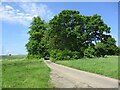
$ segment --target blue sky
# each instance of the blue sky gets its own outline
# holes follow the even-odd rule
[[[25,45],[28,41],[29,35],[28,37],[27,33],[29,30],[29,25],[33,17],[38,15],[47,22],[55,15],[59,13],[60,11],[65,9],[76,10],[81,11],[79,12],[83,15],[91,15],[98,14],[102,16],[102,18],[107,25],[111,27],[111,34],[116,40],[118,46],[118,3],[116,2],[105,2],[101,3],[95,2],[78,2],[72,3],[74,2],[59,2],[53,3],[55,2],[41,2],[43,3],[37,2],[38,3],[33,2],[27,3],[29,2],[5,2],[1,4],[0,5],[0,19],[2,22],[2,44],[3,53],[6,54],[10,53],[15,54],[27,54],[25,47]]]

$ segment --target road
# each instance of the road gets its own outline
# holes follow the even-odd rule
[[[56,88],[118,88],[118,80],[110,78],[100,75],[87,72],[75,69],[61,65],[56,64],[48,60],[43,61],[49,66],[47,67],[50,67],[52,71],[51,74],[51,82],[55,87]]]

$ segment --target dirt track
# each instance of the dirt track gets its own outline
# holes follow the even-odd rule
[[[118,88],[118,80],[110,78],[95,74],[91,73],[78,70],[71,68],[61,65],[56,64],[48,60],[45,61],[45,62],[51,69],[52,70],[51,75],[51,82],[55,87],[56,88]]]

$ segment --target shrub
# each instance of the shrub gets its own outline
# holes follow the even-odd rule
[[[60,52],[56,53],[56,58],[57,60],[61,60],[65,58],[64,57],[62,51],[58,51]]]
[[[120,57],[120,47],[118,47],[117,46],[115,55],[119,55]]]
[[[89,48],[85,49],[84,54],[85,57],[92,58],[94,57],[95,51],[92,47],[87,47]]]
[[[72,51],[65,49],[67,50],[63,50],[62,52],[62,50],[58,50],[58,52],[56,52],[56,59],[59,60],[68,60],[72,57],[71,52]]]
[[[50,56],[52,58],[58,60],[67,60],[74,59],[78,59],[84,56],[79,52],[77,51],[72,51],[67,49],[63,50],[57,49],[53,49],[55,50],[49,50]]]
[[[37,59],[43,58],[39,55],[32,55],[28,54],[26,58],[29,59],[39,58]]]
[[[95,56],[100,57],[102,56],[103,58],[107,53],[106,44],[102,43],[97,43],[95,46]]]
[[[63,53],[64,60],[68,60],[72,58],[72,52],[71,51],[66,49],[67,50],[65,50],[61,53]]]
[[[50,56],[52,59],[62,60],[63,59],[63,55],[61,50],[57,49],[53,49],[55,50],[49,50]]]
[[[82,56],[80,52],[75,51],[73,52],[72,53],[72,58],[75,59],[80,59]]]
[[[53,49],[55,50],[49,50],[50,57],[55,58],[56,58],[57,50],[58,49]]]
[[[50,61],[55,62],[56,62],[56,59],[52,58],[50,58]]]

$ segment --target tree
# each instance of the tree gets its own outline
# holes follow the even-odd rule
[[[55,16],[54,17],[51,21],[50,19],[49,25],[50,23],[51,30],[49,32],[50,40],[52,41],[51,46],[54,46],[54,48],[58,48],[62,50],[67,49],[74,50],[78,50],[77,47],[76,42],[77,44],[77,35],[75,35],[80,33],[77,33],[75,27],[76,29],[76,25],[80,24],[79,22],[81,21],[79,16],[79,12],[77,11],[67,10],[63,10],[62,12]]]
[[[29,27],[30,29],[31,30],[27,33],[30,35],[29,40],[29,41],[26,45],[27,50],[28,52],[28,56],[37,57],[39,57],[40,58],[44,56],[45,47],[44,43],[41,42],[43,37],[44,37],[44,33],[46,30],[46,28],[44,20],[40,20],[42,19],[38,16],[36,17],[34,17],[32,23],[31,21],[31,26]]]
[[[103,33],[110,33],[110,27],[107,26],[103,21],[100,16],[96,14],[92,16],[85,16],[81,15],[79,11],[67,10],[63,10],[63,11],[58,14],[59,15],[54,16],[54,17],[49,23],[51,28],[49,32],[49,37],[50,35],[49,41],[50,39],[50,44],[49,44],[51,48],[56,49],[64,50],[67,49],[73,51],[81,52],[82,54],[83,56],[84,54],[85,49],[86,49],[90,46],[95,46],[95,43],[100,42],[105,39],[107,35]]]
[[[92,16],[87,17],[89,16],[85,17],[87,18],[86,21],[86,26],[85,31],[87,31],[83,34],[86,34],[82,36],[85,36],[82,38],[86,38],[84,40],[86,45],[87,43],[90,47],[92,45],[89,45],[93,42],[97,43],[98,42],[102,42],[100,41],[104,40],[107,35],[106,34],[108,33],[110,33],[110,27],[107,26],[102,19],[101,16],[100,16],[96,14]],[[107,33],[105,34],[103,33]]]
[[[26,45],[27,50],[28,52],[28,56],[37,57],[39,58],[48,56],[52,58],[61,60],[62,59],[68,59],[72,58],[76,59],[81,58],[85,56],[90,57],[90,58],[96,56],[100,57],[100,56],[104,57],[106,55],[110,55],[119,54],[119,50],[116,45],[115,42],[116,42],[114,38],[113,39],[111,35],[107,35],[110,33],[110,27],[107,26],[104,22],[100,15],[94,14],[96,15],[91,16],[87,16],[81,15],[79,11],[71,10],[64,10],[59,13],[60,14],[53,16],[55,17],[48,22],[50,23],[45,23],[44,19],[43,21],[39,16],[33,18],[33,20],[31,23],[30,30],[28,33],[30,36],[29,41]]]

